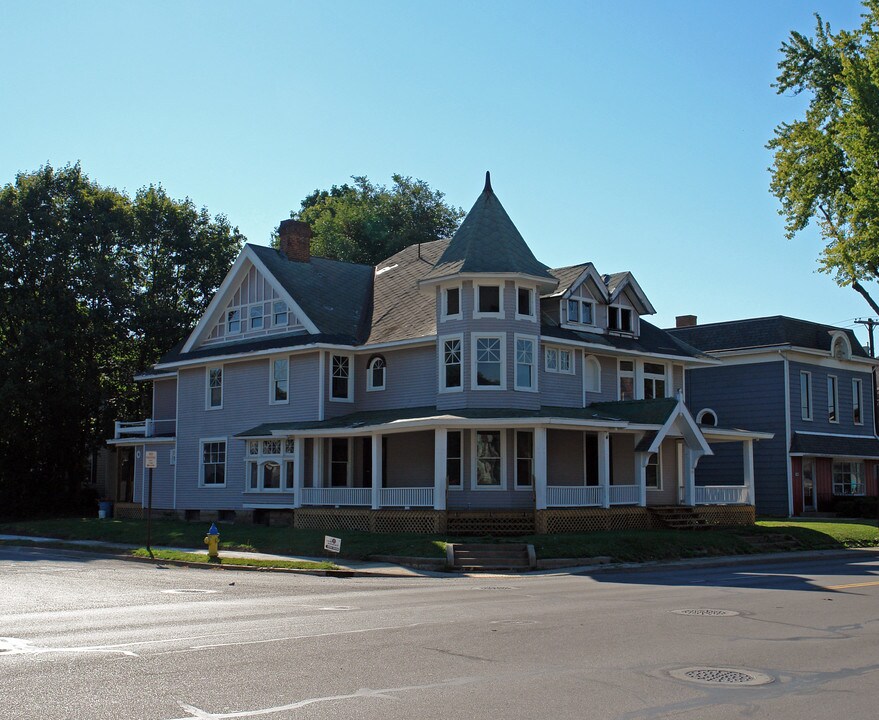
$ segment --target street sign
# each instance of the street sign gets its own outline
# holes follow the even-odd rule
[[[341,543],[341,539],[329,536],[325,536],[324,549],[328,551],[337,553],[340,552]]]
[[[157,467],[157,451],[146,451],[144,457],[144,467],[148,469],[152,469]]]

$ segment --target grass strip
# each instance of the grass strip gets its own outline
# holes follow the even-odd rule
[[[316,562],[312,561],[265,559],[257,559],[227,556],[221,556],[212,562],[205,554],[153,549],[151,556],[155,559],[171,561],[197,563],[208,563],[223,566],[243,566],[267,568],[299,569],[306,570],[334,570],[339,569],[337,565],[327,561]],[[134,557],[149,558],[150,555],[146,548],[139,548],[125,553]]]

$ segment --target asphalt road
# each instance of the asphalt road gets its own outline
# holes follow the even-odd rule
[[[591,576],[544,575],[429,578],[324,578],[298,575],[153,567],[57,551],[0,547],[0,720],[225,718],[318,719],[504,718],[686,719],[764,718],[875,717],[879,696],[879,554],[853,551],[843,559],[709,569],[595,574]]]

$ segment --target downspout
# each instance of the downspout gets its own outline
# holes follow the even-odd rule
[[[791,438],[790,376],[789,369],[789,360],[783,350],[777,350],[778,353],[782,359],[784,364],[785,415],[785,438],[786,444],[784,449],[788,491],[788,517],[793,517],[794,513],[793,484],[792,486],[792,467],[790,454]]]
[[[324,383],[325,361],[325,355],[323,350],[319,350],[319,380],[318,384],[319,392],[319,397],[318,420],[322,422],[325,418],[325,387]]]

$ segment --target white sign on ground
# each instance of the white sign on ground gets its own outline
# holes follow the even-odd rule
[[[341,544],[341,539],[329,536],[325,536],[324,549],[328,551],[337,553],[340,552]]]
[[[146,451],[144,457],[144,467],[148,469],[157,468],[157,451]]]

